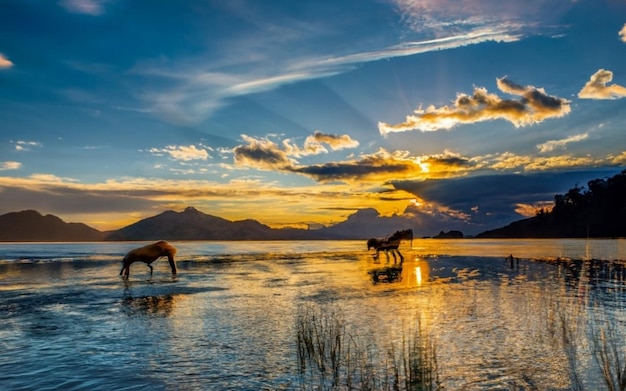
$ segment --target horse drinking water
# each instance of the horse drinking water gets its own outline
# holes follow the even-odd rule
[[[129,273],[130,265],[134,262],[141,261],[146,263],[150,269],[152,276],[153,268],[150,264],[162,256],[167,256],[171,269],[173,275],[177,273],[176,265],[174,257],[177,251],[175,247],[165,241],[161,241],[132,250],[123,258],[123,266],[119,274],[127,278],[129,277]]]
[[[383,239],[372,238],[367,241],[368,250],[375,248],[376,252],[374,259],[378,260],[380,250],[384,251],[387,258],[387,263],[389,263],[389,257],[388,253],[390,250],[394,258],[394,263],[397,263],[396,252],[400,258],[400,264],[403,264],[404,258],[398,249],[402,240],[411,240],[411,245],[412,247],[413,234],[412,229],[407,229],[394,232],[393,234]]]

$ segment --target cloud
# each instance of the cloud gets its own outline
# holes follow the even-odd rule
[[[22,165],[20,162],[10,161],[6,161],[4,162],[0,162],[0,171],[11,170],[15,170],[19,169]]]
[[[445,106],[438,108],[431,106],[424,110],[420,108],[415,111],[415,115],[408,115],[405,122],[395,125],[379,122],[378,126],[381,134],[386,135],[392,132],[400,132],[418,130],[423,132],[445,130],[450,129],[461,124],[468,124],[497,119],[503,119],[510,122],[516,127],[520,127],[540,123],[546,119],[562,117],[570,112],[570,105],[568,100],[549,95],[543,89],[530,86],[521,86],[504,77],[497,79],[497,86],[504,93],[520,96],[518,100],[503,99],[494,94],[489,94],[485,88],[475,88],[472,95],[462,94],[458,95],[452,106]]]
[[[0,69],[6,69],[11,67],[15,64],[9,60],[6,56],[1,53],[0,54]]]
[[[585,134],[581,134],[570,136],[564,139],[558,140],[551,140],[541,144],[538,144],[537,147],[541,153],[550,152],[558,148],[562,149],[566,149],[566,145],[573,142],[578,142],[584,140],[588,138],[588,133],[583,133]]]
[[[154,154],[160,154],[165,153],[169,155],[172,159],[177,160],[187,161],[196,160],[206,160],[211,157],[204,147],[198,149],[195,145],[183,146],[177,146],[171,145],[161,149],[153,148],[148,151]]]
[[[626,151],[624,151],[619,154],[620,155],[615,156],[613,155],[609,156],[609,160],[612,164],[617,165],[623,166],[626,165]]]
[[[282,141],[282,148],[276,143],[266,138],[262,139],[251,137],[246,135],[242,135],[243,140],[248,144],[238,146],[233,150],[235,159],[235,164],[239,166],[244,166],[266,170],[289,170],[299,164],[294,158],[325,153],[329,153],[324,145],[327,145],[332,151],[337,151],[349,148],[354,148],[359,145],[358,141],[354,140],[348,135],[326,134],[316,130],[314,134],[307,137],[302,147],[297,145],[290,139],[286,139]]]
[[[538,203],[532,204],[517,203],[515,208],[515,212],[520,215],[527,218],[536,216],[539,210],[543,210],[550,211],[554,205],[554,201],[539,201]]]
[[[358,141],[354,140],[348,135],[325,134],[319,131],[315,131],[312,136],[308,136],[305,142],[305,148],[307,145],[322,144],[326,144],[330,146],[332,150],[340,150],[348,148],[354,148],[360,145]]]
[[[371,154],[363,154],[357,158],[344,161],[305,165],[292,158],[309,154],[327,152],[321,143],[326,144],[337,150],[358,145],[356,141],[347,136],[329,135],[317,131],[305,141],[303,149],[290,143],[288,139],[283,142],[283,147],[267,138],[263,139],[242,135],[243,140],[248,144],[238,146],[233,149],[235,166],[264,170],[294,173],[308,176],[321,183],[338,181],[348,183],[356,182],[383,183],[391,179],[414,178],[437,178],[462,175],[477,168],[475,162],[456,153],[446,150],[440,154],[413,156],[408,151],[398,151],[390,152],[382,148]]]
[[[589,155],[584,156],[564,155],[545,157],[539,157],[528,155],[519,155],[509,152],[505,152],[495,156],[489,165],[491,169],[502,171],[516,171],[520,170],[525,172],[540,171],[550,171],[560,169],[599,167],[606,164],[607,160],[601,157],[596,158]]]
[[[30,151],[32,147],[42,147],[42,145],[40,142],[32,141],[26,141],[21,140],[14,142],[16,151]]]
[[[619,34],[620,36],[622,41],[626,43],[626,24],[624,24],[624,25],[620,31],[619,30]]]
[[[615,84],[607,85],[607,83],[611,82],[613,78],[613,72],[608,70],[600,69],[594,74],[581,90],[578,94],[578,97],[582,99],[614,99],[626,97],[626,87]]]
[[[394,179],[419,178],[438,178],[461,175],[476,168],[471,160],[449,151],[436,155],[414,157],[404,151],[398,151],[391,153],[382,148],[375,154],[363,155],[358,159],[345,161],[311,165],[286,167],[288,171],[309,176],[320,182],[342,181],[347,182],[357,181],[384,182]]]
[[[242,135],[243,140],[248,144],[238,146],[233,149],[235,165],[242,167],[247,167],[265,170],[283,170],[296,164],[296,162],[289,157],[287,152],[283,150],[275,143],[267,139],[259,139],[245,135]]]
[[[314,134],[307,137],[302,148],[292,143],[290,139],[283,140],[283,144],[287,153],[291,156],[297,157],[309,155],[315,155],[329,152],[324,146],[325,143],[334,151],[352,148],[356,148],[360,143],[347,135],[325,134],[319,131],[315,131]]]
[[[89,15],[96,16],[100,15],[104,13],[104,6],[109,0],[62,0],[59,4],[69,12]]]
[[[432,34],[437,36],[454,31],[461,31],[479,26],[507,26],[511,28],[532,27],[536,28],[538,24],[549,25],[547,18],[558,19],[560,13],[567,10],[569,4],[561,4],[556,8],[550,1],[542,0],[530,0],[522,2],[509,2],[481,0],[392,0],[402,15],[402,19],[414,32]]]
[[[281,24],[265,30],[265,34],[233,36],[226,35],[219,41],[233,54],[217,62],[213,57],[209,60],[188,59],[175,62],[185,66],[179,67],[162,60],[138,63],[128,72],[154,81],[142,84],[139,90],[143,91],[138,97],[143,103],[142,107],[128,110],[152,113],[167,121],[179,124],[197,123],[209,117],[217,110],[229,104],[233,98],[275,89],[285,85],[337,75],[355,69],[356,65],[387,59],[395,58],[489,42],[513,42],[520,39],[516,26],[509,24],[466,26],[461,30],[451,30],[435,38],[425,39],[384,41],[376,47],[369,50],[353,45],[345,46],[341,49],[324,52],[317,51],[319,41],[327,35],[328,20],[318,21],[313,18],[305,23],[307,28],[303,29],[302,20],[281,20]],[[306,54],[298,56],[304,46],[308,48]],[[261,22],[271,24],[272,18]]]
[[[603,168],[598,170],[575,170],[559,172],[554,171],[519,174],[493,174],[455,178],[447,178],[435,180],[415,181],[411,180],[395,181],[391,183],[395,189],[411,193],[424,202],[447,207],[460,213],[465,213],[476,226],[483,226],[482,230],[489,229],[508,224],[512,221],[527,216],[531,208],[521,205],[530,205],[544,207],[551,205],[555,194],[566,192],[577,183],[585,184],[590,180],[616,174],[614,169]]]

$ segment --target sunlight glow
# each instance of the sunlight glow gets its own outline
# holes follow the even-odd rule
[[[421,267],[419,266],[418,265],[415,269],[416,279],[417,285],[420,286],[422,285],[422,280]]]

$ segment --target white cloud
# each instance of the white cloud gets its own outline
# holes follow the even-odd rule
[[[620,36],[622,41],[626,43],[626,22],[623,27],[620,31],[619,34]]]
[[[4,162],[0,162],[0,171],[11,170],[16,170],[20,168],[22,164],[20,162],[10,161],[6,161]]]
[[[206,160],[211,157],[205,148],[202,145],[200,149],[194,145],[184,146],[179,146],[171,145],[161,149],[155,148],[150,149],[149,152],[156,155],[163,154],[168,154],[172,159],[177,160],[185,161],[198,160]]]
[[[274,43],[256,43],[265,53],[248,53],[244,59],[233,59],[233,64],[228,64],[227,71],[216,72],[211,70],[220,64],[202,62],[177,70],[165,69],[162,64],[141,64],[132,69],[131,73],[157,79],[161,82],[166,81],[167,88],[144,92],[140,97],[148,106],[137,110],[154,113],[171,122],[184,124],[200,122],[225,105],[230,98],[275,89],[288,84],[336,75],[354,69],[355,64],[361,64],[375,61],[473,45],[489,41],[504,42],[515,42],[521,38],[504,25],[496,28],[476,28],[434,39],[404,42],[377,49],[359,51],[342,55],[314,54],[297,57],[270,56],[266,54],[277,50]],[[244,60],[249,57],[258,59],[253,68]],[[286,53],[294,51],[288,46],[284,46],[281,51]]]
[[[564,139],[558,140],[551,140],[541,144],[538,144],[537,147],[541,153],[550,152],[558,148],[561,149],[566,149],[566,145],[573,142],[578,142],[584,140],[588,138],[588,133],[583,133],[585,134],[580,134],[571,136]]]
[[[14,142],[15,144],[15,150],[20,151],[30,151],[32,147],[42,147],[42,145],[40,142],[32,141],[26,141],[21,140]]]

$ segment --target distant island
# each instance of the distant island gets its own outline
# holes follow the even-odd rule
[[[56,216],[42,214],[34,210],[7,213],[0,216],[0,242],[17,241],[46,241],[50,242],[71,241],[79,242],[90,241],[171,240],[331,240],[366,239],[372,237],[383,237],[399,229],[409,228],[406,221],[395,216],[381,218],[376,210],[370,208],[357,211],[344,221],[331,226],[318,229],[272,228],[255,220],[231,221],[201,212],[191,206],[180,212],[166,211],[117,230],[103,232],[82,223],[67,223]],[[534,217],[516,221],[504,227],[479,233],[475,238],[603,238],[626,237],[626,169],[609,179],[596,179],[589,181],[586,189],[577,185],[564,194],[555,194],[553,208],[539,208]],[[464,237],[462,232],[453,230],[446,232],[442,231],[432,239],[455,239]]]

